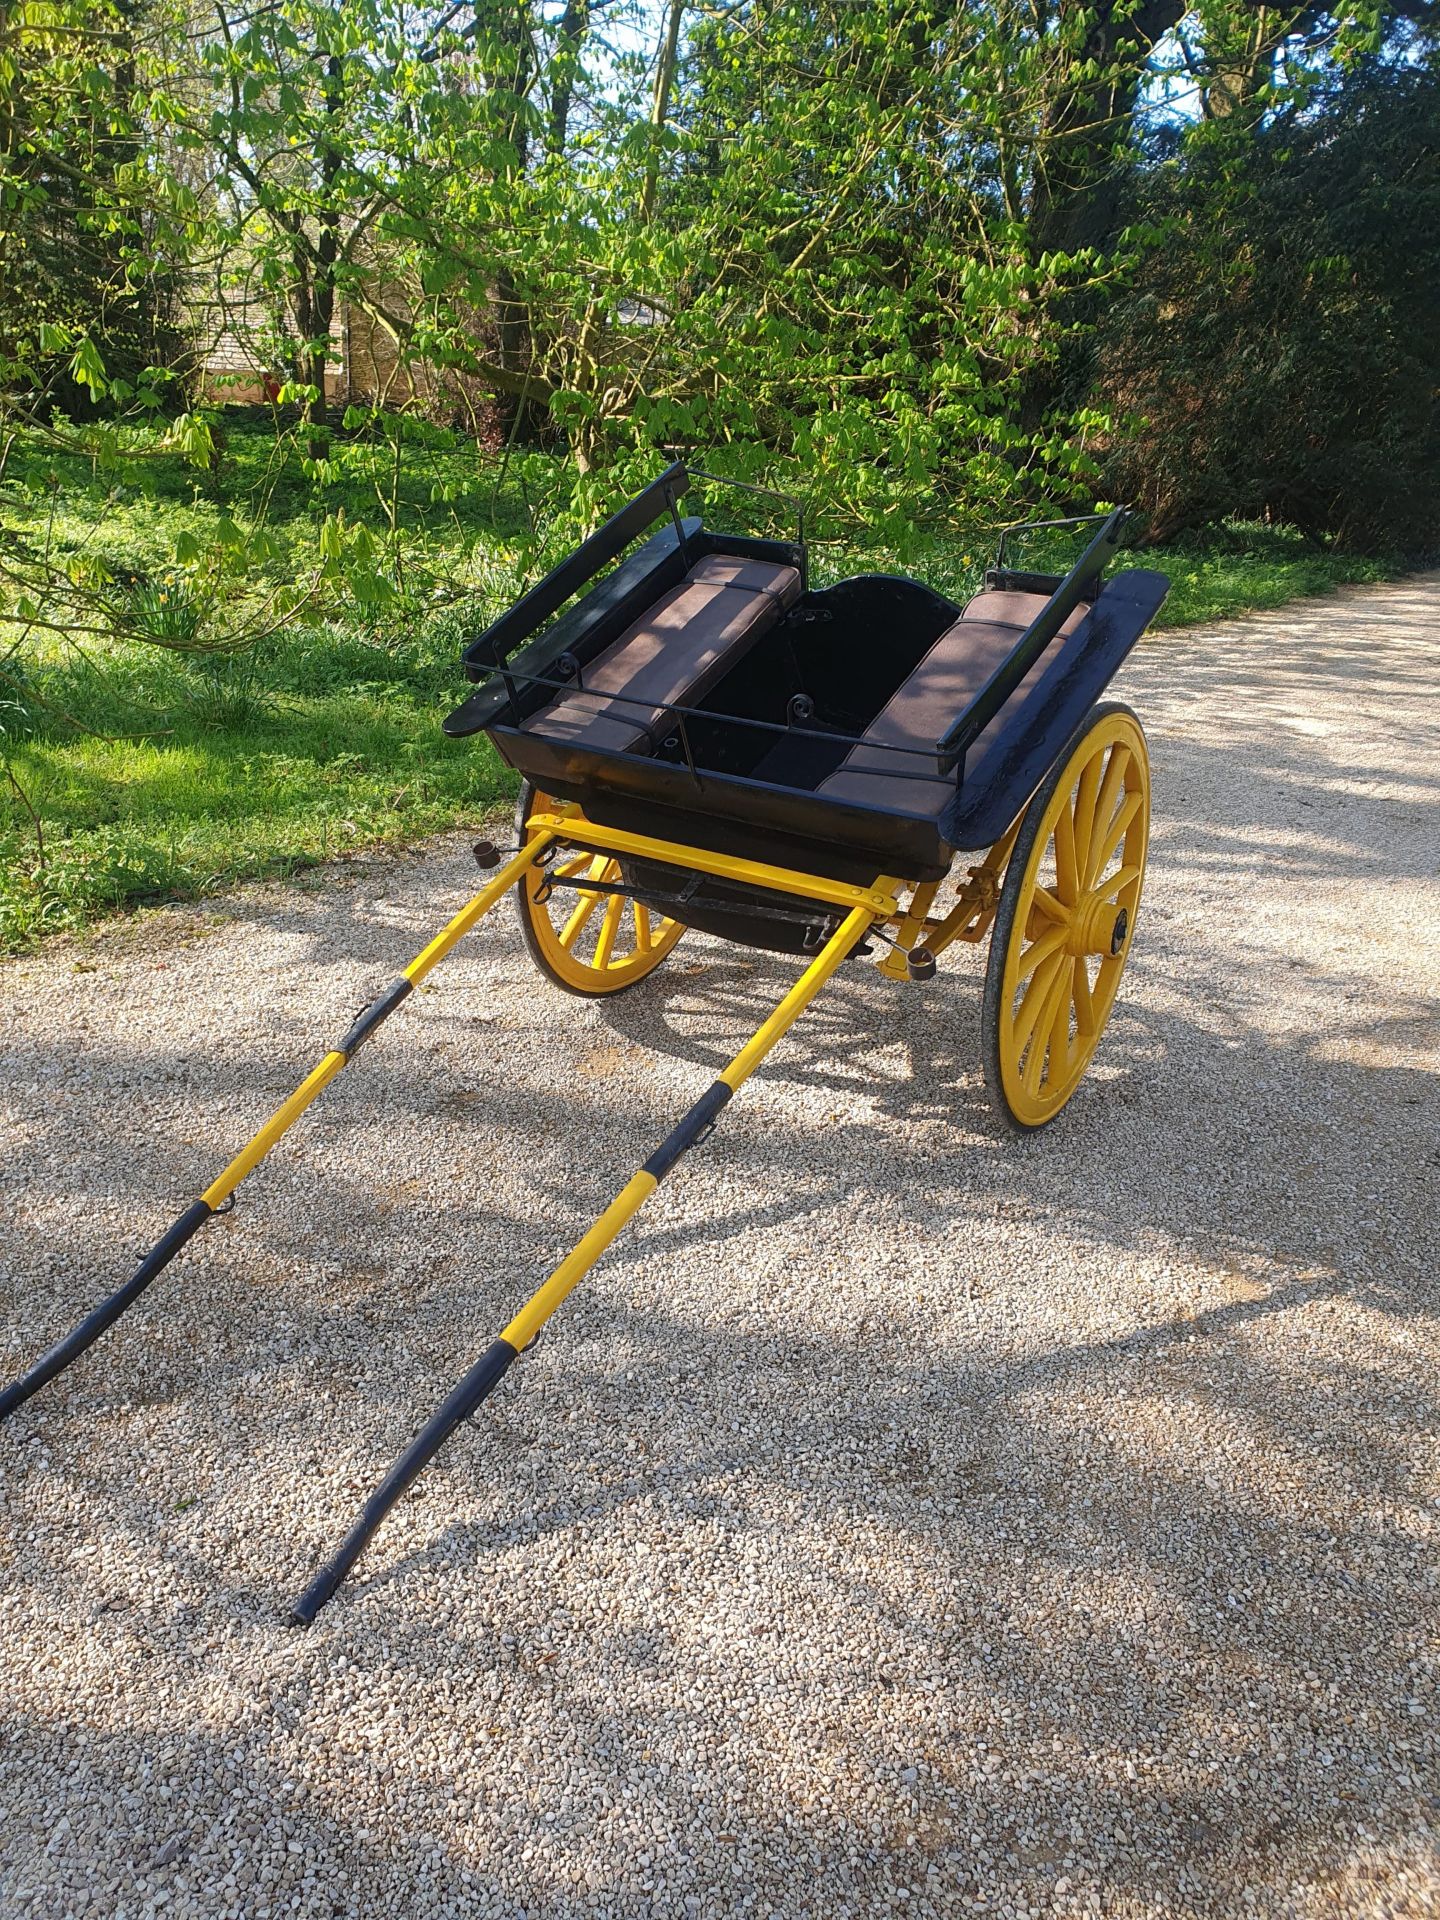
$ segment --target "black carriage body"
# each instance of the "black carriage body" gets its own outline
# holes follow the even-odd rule
[[[965,642],[964,609],[913,578],[867,574],[812,591],[803,545],[718,533],[677,511],[688,476],[676,466],[634,500],[467,650],[463,660],[478,689],[444,724],[452,736],[485,730],[504,759],[540,790],[578,805],[599,825],[864,885],[883,873],[918,882],[943,878],[956,852],[992,846],[1020,812],[1155,613],[1169,585],[1163,575],[1135,569],[1101,582],[1124,516],[1111,515],[1064,578],[991,570],[981,597],[1015,595],[1042,609],[994,661],[969,662],[969,696],[946,710],[925,748],[867,748],[868,733],[948,635]],[[712,555],[799,572],[799,597],[699,695],[668,707],[641,751],[537,731],[556,704],[585,690],[587,670]],[[755,944],[799,949],[801,929],[746,920],[744,892],[708,880],[683,914],[689,923]],[[551,618],[591,576],[664,515],[670,521],[557,618]],[[648,870],[626,880],[663,901],[674,877]]]

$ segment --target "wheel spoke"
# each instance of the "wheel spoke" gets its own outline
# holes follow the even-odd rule
[[[1050,990],[1063,967],[1063,956],[1056,954],[1041,963],[1014,1016],[1014,1037],[1017,1058],[1035,1029],[1049,996]]]
[[[625,903],[625,896],[615,895],[609,898],[602,922],[593,963],[597,969],[603,970],[609,966]]]
[[[1095,1013],[1088,971],[1088,959],[1084,956],[1077,956],[1074,961],[1072,995],[1076,1013],[1077,1035],[1089,1037],[1096,1032]]]
[[[636,900],[634,904],[634,915],[636,934],[636,950],[640,953],[648,952],[652,945],[652,939],[650,919],[648,908]]]
[[[1109,898],[1140,878],[1140,868],[1134,864],[1127,864],[1117,869],[1115,873],[1105,878],[1098,886],[1097,890],[1100,898]]]
[[[1073,993],[1073,968],[1062,967],[1057,991],[1055,1009],[1051,1020],[1048,1042],[1049,1065],[1047,1078],[1052,1085],[1068,1071],[1071,1053],[1070,1029]]]
[[[1034,889],[1032,905],[1051,921],[1068,926],[1069,912],[1057,895],[1044,886],[1037,884]]]
[[[1084,871],[1082,877],[1085,887],[1092,887],[1103,867],[1099,854],[1103,836],[1114,817],[1130,758],[1128,750],[1118,743],[1111,752],[1094,810],[1094,822],[1089,840]]]
[[[559,936],[561,946],[568,950],[572,947],[600,903],[602,896],[596,893],[582,894]]]
[[[1076,866],[1088,861],[1088,851],[1094,827],[1096,800],[1104,759],[1103,753],[1096,753],[1086,764],[1080,776],[1073,807],[1073,831]],[[1082,870],[1079,875],[1079,882],[1082,887],[1088,883],[1087,873]]]
[[[1101,873],[1121,839],[1125,836],[1139,814],[1142,803],[1141,793],[1135,792],[1128,795],[1104,833],[1095,872]]]
[[[1017,987],[1039,966],[1062,948],[1068,936],[1068,926],[1051,926],[1025,950],[1019,960],[1016,983]]]
[[[1055,824],[1054,837],[1056,876],[1055,892],[1060,902],[1069,907],[1075,904],[1079,896],[1079,878],[1077,866],[1073,819],[1068,802],[1061,810]]]
[[[1068,991],[1069,969],[1060,959],[1050,978],[1022,1075],[1022,1083],[1032,1095],[1037,1092],[1045,1059],[1050,1049],[1055,1024],[1062,1009],[1068,1025],[1069,996]]]
[[[583,880],[594,881],[603,881],[610,877],[610,861],[603,855],[584,855],[571,877],[582,876],[582,869],[589,867],[583,874]],[[590,903],[592,908],[605,896],[583,890],[583,885],[578,894],[579,899]],[[577,924],[577,929],[584,924],[583,920]]]
[[[555,878],[571,878],[590,865],[593,857],[587,853],[579,853],[556,865]]]

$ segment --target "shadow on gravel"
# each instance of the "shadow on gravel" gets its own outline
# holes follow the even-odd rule
[[[1312,1351],[1317,1315],[1433,1311],[1424,1210],[1365,1201],[1434,1129],[1435,1076],[1340,1056],[1367,1037],[1421,1032],[1430,1010],[1405,1005],[1278,1049],[1231,1018],[1218,1032],[1136,996],[1107,1038],[1104,1075],[1048,1137],[1011,1143],[987,1119],[974,1067],[977,981],[912,998],[858,972],[793,1037],[706,1150],[700,1179],[725,1194],[690,1218],[646,1217],[630,1241],[632,1315],[611,1267],[443,1461],[412,1508],[421,1546],[384,1539],[310,1647],[361,1645],[427,1690],[437,1665],[497,1679],[511,1730],[584,1742],[578,1803],[612,1804],[642,1753],[699,1749],[714,1711],[687,1703],[674,1668],[722,1679],[738,1735],[711,1795],[678,1770],[650,1813],[707,1886],[733,1888],[734,1848],[703,1836],[740,1828],[752,1852],[746,1880],[795,1913],[798,1862],[852,1848],[854,1912],[875,1912],[903,1885],[940,1912],[967,1891],[1028,1900],[1068,1870],[1125,1910],[1235,1912],[1246,1888],[1282,1891],[1319,1862],[1338,1901],[1365,1860],[1422,1853],[1434,1809],[1410,1759],[1424,1545],[1413,1521],[1434,1400],[1417,1352],[1390,1340],[1385,1370]],[[298,1588],[386,1461],[519,1298],[632,1169],[623,1087],[586,1088],[585,1159],[576,1162],[573,1095],[524,1073],[476,1087],[478,1047],[420,1060],[447,1018],[421,1004],[416,1047],[366,1057],[421,1132],[459,1096],[474,1151],[444,1227],[450,1258],[416,1257],[409,1243],[436,1169],[375,1181],[395,1153],[358,1080],[342,1087],[234,1219],[210,1231],[203,1279],[231,1336],[220,1352],[194,1345],[187,1264],[49,1398],[5,1480],[14,1525],[76,1503],[110,1513],[107,1561],[130,1569],[111,1658],[144,1658],[158,1554],[169,1604],[270,1640],[274,1603]],[[794,969],[707,951],[705,967],[607,1009],[601,1032],[695,1062],[700,1085]],[[309,1783],[293,1804],[306,1855],[346,1857],[355,1886],[397,1863],[351,1831],[344,1783],[305,1737],[332,1685],[309,1654],[265,1737]],[[1060,1246],[1078,1281],[1073,1340],[1035,1352],[1013,1338],[1014,1315],[1057,1271],[974,1277],[969,1242],[998,1210]],[[739,1238],[774,1237],[817,1247],[813,1272],[776,1271],[775,1297],[737,1290],[735,1325],[684,1317],[685,1268]],[[161,1122],[88,1198],[118,1207],[202,1176],[229,1112],[178,1136]],[[560,1920],[575,1889],[539,1886],[485,1845],[453,1842],[400,1868],[453,1899],[462,1873]],[[860,1257],[849,1279],[869,1303],[859,1338],[817,1332],[846,1208],[891,1221],[896,1261]],[[564,1589],[623,1588],[621,1618],[579,1619],[554,1637],[506,1596],[535,1556],[564,1567]],[[155,1061],[146,1070],[173,1077],[191,1114],[236,1095],[259,1110],[289,1079],[269,1063]],[[69,1265],[44,1314],[57,1328],[122,1261],[75,1215]],[[38,1605],[76,1608],[75,1542],[62,1531],[39,1559]],[[535,1210],[524,1217],[486,1197],[483,1167],[506,1153],[528,1162]],[[445,1833],[450,1782],[400,1755],[408,1812]],[[827,1800],[777,1799],[764,1754],[794,1739]],[[1128,1332],[1087,1339],[1088,1291],[1133,1289]],[[1159,1251],[1194,1274],[1178,1303],[1123,1275]],[[447,1586],[491,1585],[489,1625],[448,1628]],[[616,1681],[614,1699],[566,1686],[570,1636]],[[802,1661],[805,1717],[780,1726],[766,1680]],[[622,1556],[629,1516],[671,1545],[637,1578]],[[353,1171],[316,1191],[308,1161],[357,1132]],[[324,1491],[285,1538],[270,1517],[300,1477]],[[719,1612],[754,1658],[742,1680],[716,1655]],[[1259,1137],[1300,1203],[1282,1206],[1251,1164]],[[100,1786],[117,1763],[125,1736],[88,1744],[82,1766]],[[778,1541],[808,1541],[811,1577],[796,1594]],[[76,1419],[93,1444],[58,1468],[44,1457]],[[867,1697],[883,1697],[884,1736],[871,1751],[861,1733]],[[831,1094],[858,1104],[860,1124],[827,1124]],[[114,1095],[128,1063],[101,1056],[96,1079]],[[1245,1296],[1201,1305],[1219,1269]],[[75,1162],[56,1158],[52,1198],[63,1206]],[[570,1844],[586,1857],[591,1829],[575,1814]],[[169,1865],[140,1873],[136,1887],[169,1885]],[[190,1457],[230,1463],[199,1482]],[[169,1734],[192,1757],[200,1731]]]
[[[136,1783],[202,1772],[257,1818],[282,1810],[307,1865],[379,1900],[396,1870],[417,1902],[462,1897],[467,1872],[521,1910],[568,1917],[577,1891],[520,1858],[522,1839],[563,1783],[572,1808],[552,1831],[577,1872],[594,1858],[597,1812],[634,1799],[634,1770],[658,1752],[676,1763],[644,1796],[658,1858],[687,1857],[698,1890],[734,1888],[735,1834],[745,1835],[746,1882],[788,1914],[836,1911],[803,1896],[805,1861],[846,1856],[856,1915],[887,1909],[900,1886],[944,1913],[967,1891],[1030,1902],[1068,1868],[1120,1910],[1233,1913],[1247,1890],[1284,1894],[1302,1873],[1340,1898],[1359,1857],[1423,1858],[1434,1785],[1414,1772],[1410,1702],[1427,1631],[1423,1540],[1409,1519],[1406,1464],[1428,1432],[1424,1372],[1278,1366],[1254,1340],[1264,1322],[1326,1309],[1338,1290],[1324,1284],[1028,1359],[930,1352],[911,1338],[835,1342],[797,1333],[758,1354],[755,1336],[660,1314],[618,1354],[595,1326],[534,1362],[475,1435],[458,1438],[418,1517],[429,1544],[396,1558],[393,1538],[316,1633],[287,1638],[254,1581],[294,1588],[326,1530],[290,1549],[265,1522],[276,1493],[311,1462],[256,1419],[230,1482],[198,1490],[202,1516],[176,1521],[184,1453],[207,1417],[199,1407],[161,1435],[172,1484],[138,1492],[100,1421],[93,1463],[65,1479],[112,1509],[134,1589],[86,1595],[89,1661],[124,1674],[163,1648],[201,1697],[240,1688],[221,1736],[158,1705],[128,1732],[11,1720],[6,1742],[14,1764],[64,1766],[67,1804],[125,1804]],[[198,1832],[158,1868],[121,1816],[96,1841],[90,1886],[172,1887]],[[333,1415],[358,1454],[386,1451],[399,1418],[387,1379]],[[375,1745],[348,1689],[357,1675],[406,1705]],[[71,1544],[47,1566],[42,1603],[72,1615],[80,1599]],[[463,1701],[467,1745],[447,1766],[427,1750],[427,1729]],[[457,1778],[477,1788],[476,1765],[503,1769],[483,1794],[493,1818],[456,1820]],[[351,1504],[327,1433],[320,1478],[340,1520]],[[11,1831],[13,1884],[51,1835]],[[588,1894],[639,1904],[639,1881],[602,1876]],[[790,1793],[777,1795],[770,1759],[779,1746],[796,1756]],[[273,1676],[262,1712],[245,1708],[256,1662]],[[641,1513],[652,1548],[637,1568],[626,1513]],[[715,1690],[722,1691],[734,1741],[715,1754]],[[1215,1441],[1236,1427],[1248,1434],[1250,1467]],[[204,1391],[218,1405],[231,1384],[218,1369]],[[451,1601],[488,1587],[477,1615]],[[663,1354],[664,1382],[644,1367],[645,1349]],[[535,1609],[535,1563],[551,1604]],[[231,1864],[253,1858],[240,1831]]]
[[[1127,988],[1091,1078],[1058,1128],[1020,1143],[994,1125],[978,1076],[982,954],[964,950],[928,991],[847,969],[411,1497],[317,1629],[296,1637],[277,1621],[397,1449],[785,990],[795,965],[690,940],[640,993],[578,1011],[512,962],[483,994],[462,958],[388,1027],[260,1175],[97,1351],[0,1434],[7,1623],[45,1641],[45,1659],[8,1679],[5,1795],[50,1782],[44,1808],[11,1818],[0,1887],[18,1911],[142,1911],[158,1892],[212,1911],[496,1913],[536,1920],[751,1911],[819,1919],[1003,1908],[1141,1916],[1416,1914],[1403,1873],[1433,1871],[1438,1791],[1424,1749],[1432,1689],[1435,1214],[1440,1103],[1434,1005],[1317,937],[1328,875],[1388,884],[1428,872],[1434,788],[1402,764],[1385,783],[1279,720],[1345,700],[1418,706],[1434,669],[1392,647],[1379,674],[1323,650],[1349,617],[1344,600],[1313,609],[1304,677],[1283,663],[1241,702],[1224,750],[1169,730],[1158,753],[1156,857]],[[1,1169],[5,1364],[31,1355],[105,1290],[463,895],[417,905],[408,876],[359,871],[353,889],[235,908],[270,971],[212,1052],[181,1056],[135,1015],[73,1047],[7,1027],[0,1053],[26,1155]],[[1260,622],[1166,668],[1171,713],[1254,674]],[[1246,918],[1278,873],[1294,886],[1295,938],[1282,964]],[[218,1905],[197,1860],[255,1869]],[[125,1155],[86,1150],[123,1124]]]

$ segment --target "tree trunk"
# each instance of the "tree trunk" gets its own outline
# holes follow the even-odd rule
[[[1042,120],[1027,209],[1031,258],[1108,248],[1120,226],[1125,186],[1125,155],[1150,53],[1156,41],[1184,17],[1184,0],[1142,0],[1134,8],[1125,0],[1102,0],[1084,15],[1089,27],[1081,44],[1071,49]],[[1036,366],[1024,380],[1019,409],[1020,423],[1027,435],[1040,431],[1053,408],[1087,386],[1090,370],[1086,345],[1072,340],[1061,348],[1063,358]],[[1061,320],[1083,321],[1089,306],[1087,294],[1061,294],[1037,321],[1044,329]]]
[[[297,232],[294,252],[297,271],[296,321],[301,335],[300,357],[301,379],[316,390],[316,396],[308,405],[306,416],[311,425],[322,432],[329,427],[327,377],[331,356],[331,331],[335,317],[337,267],[340,254],[340,216],[333,191],[343,162],[337,144],[322,135],[319,154],[318,233],[312,249],[304,232]],[[344,74],[342,57],[332,52],[326,55],[322,99],[327,128],[337,123],[344,106]],[[317,437],[311,444],[312,458],[324,451],[324,441]]]
[[[476,0],[475,18],[480,45],[491,49],[489,66],[484,73],[486,91],[499,108],[500,127],[510,152],[508,171],[511,178],[523,179],[529,163],[529,140],[526,116],[527,99],[535,80],[533,23],[528,0],[503,0],[498,8]],[[535,353],[528,305],[510,273],[497,274],[494,296],[497,362],[505,372],[522,382]],[[536,408],[524,397],[523,383],[520,398],[504,406],[510,437],[530,437],[541,423]]]
[[[640,223],[647,224],[652,216],[658,187],[661,152],[661,139],[668,115],[668,106],[677,62],[679,38],[685,0],[671,0],[665,36],[660,53],[651,112],[649,150],[640,206]]]
[[[589,28],[590,16],[590,0],[568,0],[558,27],[554,57],[552,61],[551,102],[548,147],[552,156],[563,156],[568,138],[568,126],[581,52]]]
[[[1144,0],[1133,8],[1123,0],[1101,0],[1087,15],[1090,27],[1081,45],[1074,49],[1043,119],[1031,195],[1030,217],[1034,255],[1103,246],[1114,236],[1122,193],[1122,158],[1152,47],[1185,15],[1182,0]]]

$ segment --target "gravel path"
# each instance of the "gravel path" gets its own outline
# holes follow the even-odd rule
[[[1136,949],[1100,1061],[1059,1127],[1022,1145],[991,1125],[978,1076],[979,956],[964,948],[928,990],[847,969],[389,1524],[350,1585],[307,1635],[280,1618],[398,1447],[782,991],[792,965],[691,938],[647,987],[602,1009],[561,998],[533,976],[508,913],[464,945],[105,1344],[0,1432],[0,1913],[21,1916],[580,1916],[1169,1915],[1424,1916],[1440,1907],[1437,1741],[1437,1068],[1440,575],[1146,643],[1121,682],[1151,730],[1158,825]],[[0,1370],[6,1377],[108,1288],[472,886],[459,839],[135,922],[0,968]]]

